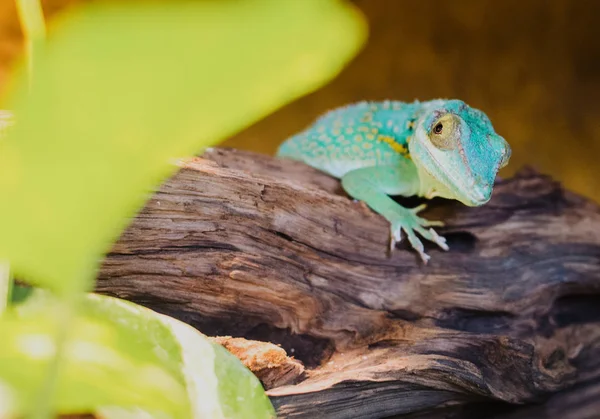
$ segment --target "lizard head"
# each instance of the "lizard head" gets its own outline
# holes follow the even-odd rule
[[[457,200],[469,206],[479,206],[489,201],[497,172],[508,163],[511,153],[510,146],[502,137],[496,134],[490,120],[483,112],[470,107],[460,100],[440,100],[429,102],[419,115],[416,122],[414,135],[409,143],[410,154],[417,167],[419,174],[421,193],[428,198],[436,196]]]

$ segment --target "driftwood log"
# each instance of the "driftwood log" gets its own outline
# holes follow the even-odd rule
[[[446,226],[437,230],[449,240],[450,252],[426,245],[432,260],[424,267],[414,252],[402,247],[388,253],[388,223],[361,203],[352,201],[340,189],[339,182],[302,164],[234,150],[211,149],[201,157],[184,162],[180,171],[159,189],[106,257],[99,275],[97,291],[128,299],[190,323],[209,336],[225,335],[276,343],[304,365],[294,378],[267,390],[281,418],[377,418],[401,415],[417,418],[600,418],[600,267],[600,208],[565,190],[551,179],[526,169],[510,179],[498,181],[492,200],[484,206],[472,209],[453,201],[433,200],[423,216],[446,221]]]

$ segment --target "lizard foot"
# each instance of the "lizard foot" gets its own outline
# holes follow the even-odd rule
[[[431,226],[443,226],[443,222],[439,221],[431,221],[421,218],[417,214],[427,207],[423,204],[415,208],[409,209],[398,207],[397,216],[392,217],[393,219],[389,220],[391,224],[390,250],[393,250],[396,244],[402,240],[402,232],[405,233],[411,246],[415,249],[424,263],[426,264],[430,258],[424,251],[424,247],[421,241],[416,234],[417,233],[424,238],[435,243],[446,252],[449,248],[444,237],[438,235]]]

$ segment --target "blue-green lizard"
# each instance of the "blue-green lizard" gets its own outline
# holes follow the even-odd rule
[[[354,199],[363,201],[391,223],[390,249],[402,239],[402,230],[425,264],[430,259],[416,233],[447,250],[446,240],[435,232],[432,226],[443,226],[442,222],[425,220],[417,215],[426,205],[410,209],[402,206],[390,198],[389,195],[422,196],[429,199],[437,196],[457,200],[469,206],[483,205],[490,199],[497,171],[508,163],[511,152],[510,145],[496,133],[488,117],[481,111],[473,108],[459,100],[434,100],[425,102],[406,103],[397,101],[363,102],[332,110],[318,119],[304,131],[286,140],[277,151],[278,156],[301,161],[340,179],[344,190]]]

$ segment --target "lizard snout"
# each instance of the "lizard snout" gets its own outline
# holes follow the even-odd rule
[[[466,194],[466,199],[462,200],[464,204],[470,206],[478,206],[482,205],[486,203],[490,200],[492,192],[492,186],[488,183],[480,179],[479,181],[475,181],[468,190]]]

